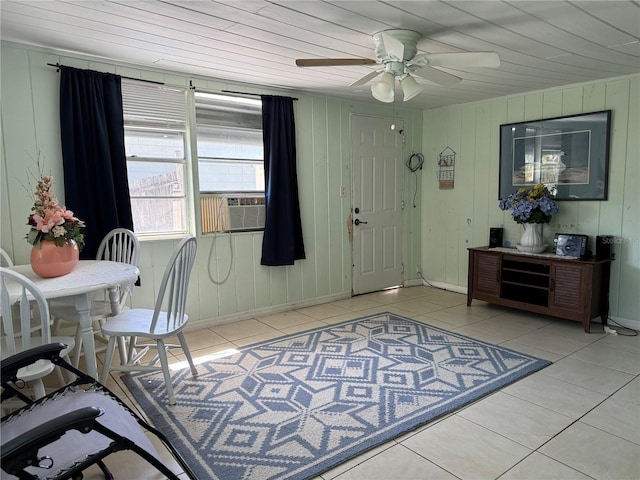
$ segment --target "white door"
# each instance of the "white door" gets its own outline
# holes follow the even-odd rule
[[[403,133],[402,121],[383,118],[354,115],[351,122],[352,132],[352,196],[353,244],[352,249],[353,269],[352,274],[354,295],[385,289],[402,284],[402,235]],[[395,129],[390,127],[395,122]]]

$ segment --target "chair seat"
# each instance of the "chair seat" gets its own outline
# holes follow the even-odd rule
[[[28,366],[23,368],[19,369],[17,373],[17,378],[25,382],[29,382],[40,379],[45,376],[50,374],[54,370],[55,366],[50,361],[46,360],[39,360],[39,361]]]
[[[49,360],[40,360],[39,361],[18,370],[17,377],[23,381],[27,382],[39,379],[47,375],[53,371],[55,367]],[[52,337],[50,342],[67,344],[67,347],[61,351],[61,355],[64,356],[68,355],[75,345],[75,340],[71,337]],[[41,337],[31,337],[31,348],[39,346],[43,344]],[[0,351],[4,352],[8,352],[8,349],[5,336],[0,341]]]
[[[189,315],[184,314],[184,320],[178,328],[169,328],[166,312],[159,312],[158,319],[155,330],[151,333],[150,331],[154,310],[148,309],[130,309],[116,316],[109,318],[102,327],[102,331],[105,336],[131,336],[156,339],[169,337],[174,335],[183,330]]]
[[[62,319],[65,321],[73,323],[79,323],[80,319],[80,315],[74,305],[61,302],[50,302],[50,313],[52,317]],[[98,320],[111,315],[111,303],[107,300],[93,300],[91,306],[90,314],[93,320]]]

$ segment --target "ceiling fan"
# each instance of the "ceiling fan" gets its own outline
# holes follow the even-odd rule
[[[496,52],[464,52],[417,54],[417,43],[421,37],[420,33],[411,30],[399,29],[380,31],[373,35],[376,60],[361,58],[311,59],[296,59],[296,66],[303,67],[358,65],[383,65],[382,69],[373,71],[352,82],[349,86],[357,86],[362,85],[379,76],[378,80],[371,85],[372,94],[377,100],[388,103],[393,102],[395,97],[395,79],[398,78],[403,94],[403,100],[407,101],[419,94],[423,89],[412,75],[418,76],[443,86],[449,86],[463,80],[457,76],[433,67],[499,67],[500,59]]]

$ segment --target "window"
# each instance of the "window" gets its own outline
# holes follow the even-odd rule
[[[122,79],[122,88],[128,179],[135,232],[142,235],[173,234],[188,233],[187,201],[186,108],[186,93],[184,89]]]
[[[202,220],[201,225],[203,233],[222,231],[252,230],[264,228],[264,198],[265,180],[264,175],[261,100],[257,99],[227,95],[196,92],[195,96],[198,167]]]
[[[188,188],[191,157],[188,138],[196,138],[195,144],[198,152],[198,176],[201,212],[201,232],[206,233],[222,231],[251,230],[264,228],[264,178],[261,99],[195,92],[195,125],[188,123],[187,106],[187,90],[179,88],[123,79],[122,87],[128,179],[135,232],[141,235],[183,235],[189,231],[189,201]]]
[[[199,180],[201,192],[264,192],[264,179],[261,101],[257,99],[195,92]]]

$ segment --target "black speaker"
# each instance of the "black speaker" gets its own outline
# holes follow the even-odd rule
[[[595,249],[596,260],[611,260],[612,246],[614,239],[615,238],[611,235],[600,235],[596,236]]]
[[[495,228],[490,228],[489,243],[489,248],[501,247],[503,243],[503,228],[497,227]]]

